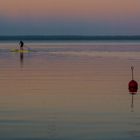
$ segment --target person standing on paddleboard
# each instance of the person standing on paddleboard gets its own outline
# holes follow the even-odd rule
[[[20,50],[23,50],[24,42],[22,41],[19,42],[20,48]]]

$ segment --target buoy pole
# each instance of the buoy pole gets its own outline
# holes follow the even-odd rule
[[[132,98],[131,109],[132,109],[131,112],[133,112],[134,104],[134,96],[132,94]]]
[[[134,66],[131,66],[132,74],[132,81],[134,78]]]

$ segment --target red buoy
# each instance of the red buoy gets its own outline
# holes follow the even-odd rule
[[[131,68],[132,72],[132,79],[128,84],[129,93],[132,95],[131,110],[132,108],[131,112],[133,112],[134,104],[134,95],[137,93],[138,89],[138,83],[134,80],[134,76],[133,72],[134,68],[133,65]]]
[[[138,84],[135,80],[131,80],[128,85],[129,88],[129,92],[132,94],[136,94],[138,89]]]
[[[132,80],[128,83],[128,87],[130,94],[134,95],[135,94],[137,93],[138,89],[138,83],[134,80],[133,79],[134,75],[133,77],[133,73],[134,67],[133,66],[131,67],[132,73]]]

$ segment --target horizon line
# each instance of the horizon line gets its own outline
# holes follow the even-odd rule
[[[64,41],[66,40],[70,41],[75,40],[79,41],[86,40],[84,41],[88,40],[86,41],[90,40],[88,41],[97,40],[125,40],[123,41],[128,40],[140,40],[140,35],[0,35],[0,41],[10,41],[25,40],[29,41],[32,40],[38,40],[42,41],[44,40],[48,41],[50,40],[55,41],[60,40]]]

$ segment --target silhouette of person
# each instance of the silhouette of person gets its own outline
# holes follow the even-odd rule
[[[22,41],[19,42],[20,48],[20,50],[23,50],[24,42]]]

